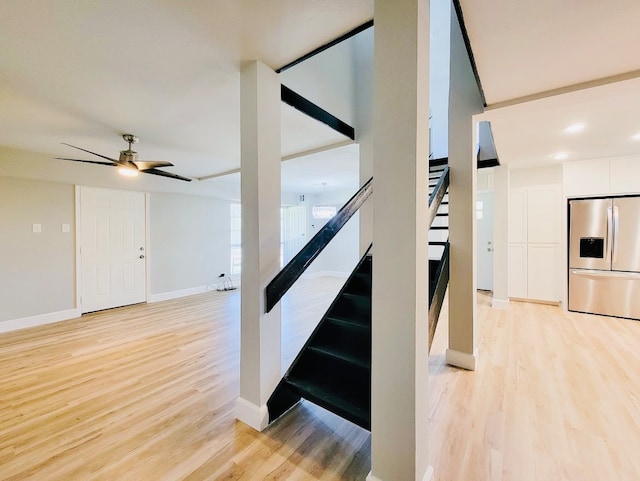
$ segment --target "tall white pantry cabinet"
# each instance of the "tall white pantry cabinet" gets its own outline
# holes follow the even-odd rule
[[[561,233],[562,215],[561,208],[562,188],[561,184],[550,184],[509,189],[508,241],[509,289],[508,294],[510,298],[533,300],[556,303],[561,300],[561,287],[558,282],[561,277]]]

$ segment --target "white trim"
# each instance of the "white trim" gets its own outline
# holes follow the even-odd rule
[[[509,309],[509,299],[504,300],[500,299],[494,299],[496,298],[492,299],[492,306],[493,308],[502,309]]]
[[[76,308],[67,310],[54,312],[5,321],[0,322],[0,333],[8,332],[33,327],[53,323],[70,319],[80,317],[81,313],[80,308]]]
[[[434,469],[430,464],[427,468],[427,469],[423,478],[423,481],[430,481],[433,477],[434,473]],[[375,477],[372,473],[370,471],[366,478],[366,481],[383,481],[379,478]]]
[[[81,221],[80,223],[81,215],[81,186],[75,184],[75,254],[75,273],[76,271],[75,305],[77,309],[82,310],[81,296],[82,292],[81,288],[82,284],[81,243]]]
[[[266,405],[258,406],[240,397],[238,397],[236,401],[235,412],[237,419],[258,431],[264,430],[268,424],[268,410]]]
[[[151,295],[150,288],[151,284],[150,279],[151,266],[150,245],[150,193],[145,192],[145,248],[144,254],[145,256],[145,301],[150,302]]]
[[[151,303],[163,301],[203,293],[213,289],[209,287],[208,285],[194,287],[154,294],[150,294],[148,297],[148,302]]]
[[[447,349],[445,355],[445,362],[448,364],[465,369],[473,371],[476,369],[477,353],[470,354],[451,349]]]
[[[319,271],[313,273],[307,274],[303,274],[300,278],[307,279],[312,279],[320,277],[329,276],[344,278],[348,278],[350,274],[349,272],[335,271]]]

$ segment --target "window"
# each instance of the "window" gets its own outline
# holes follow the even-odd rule
[[[232,275],[241,273],[241,261],[242,263],[241,254],[241,204],[230,204],[230,274]]]

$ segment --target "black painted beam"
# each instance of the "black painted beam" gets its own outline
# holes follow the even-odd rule
[[[319,47],[291,62],[283,66],[276,70],[276,73],[280,73],[322,52],[348,39],[373,26],[373,20],[370,20],[335,39]]]
[[[284,85],[281,85],[281,100],[285,103],[305,114],[327,125],[331,128],[352,140],[355,140],[355,132],[354,128],[294,91]]]
[[[371,194],[373,190],[371,177],[360,189],[357,193],[352,196],[337,213],[334,217],[330,219],[273,279],[267,286],[265,290],[266,312],[270,311],[313,261],[322,251]]]

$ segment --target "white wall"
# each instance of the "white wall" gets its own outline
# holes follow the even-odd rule
[[[355,114],[354,97],[355,87],[353,65],[353,37],[283,72],[279,75],[281,83],[283,84],[348,124],[353,125]]]
[[[349,275],[359,260],[359,216],[357,212],[347,223],[325,249],[308,268],[305,275],[310,276],[325,274]],[[327,192],[323,202],[323,195],[307,195],[308,217],[308,235],[310,240],[328,221],[324,219],[314,219],[311,212],[313,205],[322,204],[336,205],[338,209],[356,192],[345,191]]]
[[[430,75],[429,82],[430,121],[431,139],[430,151],[434,158],[448,157],[448,126],[449,92],[450,42],[450,24],[451,12],[449,0],[430,0],[430,7],[431,24],[430,33],[429,71]]]
[[[69,310],[75,308],[75,273],[74,186],[66,184],[0,177],[0,322]],[[41,225],[41,233],[34,233],[32,227],[33,223]],[[70,224],[70,232],[62,232],[62,224]]]
[[[151,194],[150,201],[150,294],[156,294],[216,285],[220,273],[229,273],[230,265],[230,202],[213,198],[168,194]]]
[[[73,184],[0,176],[0,332],[45,322],[51,322],[78,315],[76,301],[75,222],[75,189]],[[230,219],[229,201],[207,197],[153,192],[150,196],[149,243],[150,295],[182,292],[217,284],[217,277],[221,272],[229,273],[230,252],[229,241]],[[33,223],[41,225],[42,233],[32,233]],[[62,224],[69,224],[69,232],[62,232]]]

